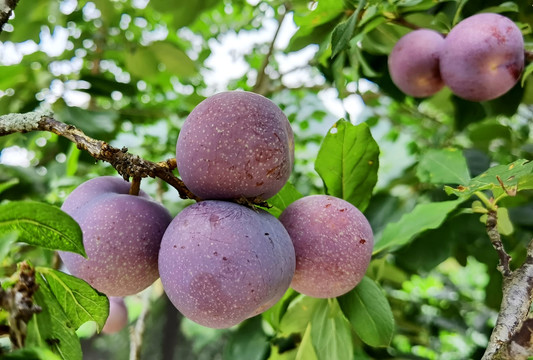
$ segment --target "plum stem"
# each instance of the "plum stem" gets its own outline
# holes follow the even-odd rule
[[[139,195],[140,190],[141,178],[139,177],[133,177],[132,180],[129,192],[130,195],[134,195],[135,196]]]

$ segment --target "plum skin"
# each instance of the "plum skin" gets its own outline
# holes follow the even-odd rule
[[[128,311],[125,303],[123,297],[109,297],[109,314],[104,326],[102,329],[102,333],[110,334],[115,333],[120,331],[128,325]]]
[[[176,149],[176,157],[178,170],[186,186],[196,195],[203,199],[234,199],[242,197],[267,199],[273,196],[281,189],[288,179],[294,163],[294,139],[292,130],[286,117],[279,107],[268,99],[258,94],[242,91],[230,91],[216,94],[202,101],[188,116],[179,134]]]
[[[362,279],[370,262],[374,243],[372,229],[364,215],[353,205],[342,199],[325,195],[311,195],[299,199],[288,206],[282,213],[279,219],[288,231],[295,249],[296,259],[296,270],[291,286],[294,290],[309,296],[319,298],[331,298],[340,296],[353,289]]]
[[[233,203],[215,200],[208,200],[191,205],[178,214],[170,224],[162,240],[159,257],[159,271],[164,290],[173,304],[184,316],[201,325],[213,328],[226,328],[235,325],[252,316],[264,311],[280,299],[289,287],[294,273],[295,265],[294,248],[287,232],[277,219],[263,210],[255,210]]]
[[[388,61],[389,72],[395,85],[406,94],[416,97],[425,97],[433,95],[443,88],[444,84],[440,74],[439,65],[439,58],[444,39],[442,35],[435,31],[427,29],[418,29],[403,36],[395,45],[389,56]]]
[[[77,221],[83,231],[83,242],[88,258],[70,252],[58,251],[66,268],[71,274],[84,280],[96,289],[109,296],[124,296],[138,293],[150,285],[159,277],[157,263],[160,242],[165,230],[172,218],[166,209],[142,191],[138,196],[128,195],[130,184],[121,178],[106,176],[89,180],[77,187],[65,200],[62,209]]]
[[[499,97],[511,89],[519,79],[524,67],[524,44],[522,35],[518,27],[509,19],[499,14],[483,13],[466,18],[455,26],[446,37],[441,55],[440,66],[441,75],[444,81],[457,96],[472,101],[486,101]]]

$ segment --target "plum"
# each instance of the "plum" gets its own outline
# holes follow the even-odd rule
[[[291,204],[284,210],[279,219],[287,230],[294,245],[296,257],[296,270],[291,286],[294,290],[306,295],[319,298],[330,298],[337,297],[346,293],[355,287],[362,279],[370,262],[374,243],[372,230],[365,216],[353,205],[342,199],[325,195],[314,195],[301,198]]]
[[[183,181],[192,192],[203,199],[234,199],[242,197],[267,199],[273,196],[281,189],[288,179],[294,163],[294,142],[293,133],[287,118],[278,106],[268,99],[255,93],[240,91],[230,91],[214,95],[201,102],[188,116],[179,134],[176,150],[177,167]]]
[[[457,96],[472,101],[485,101],[499,97],[511,89],[516,83],[520,77],[524,67],[524,43],[522,35],[518,27],[509,19],[499,14],[483,13],[466,18],[455,26],[445,39],[440,58],[440,72],[444,81]]]
[[[105,176],[89,180],[76,188],[65,201],[61,209],[78,221],[83,233],[83,242],[88,258],[69,252],[58,252],[64,264],[71,274],[86,281],[96,289],[109,296],[123,296],[135,294],[146,288],[158,278],[157,260],[161,238],[172,218],[168,211],[142,191],[138,196],[128,194],[131,184],[118,177]]]
[[[184,316],[204,326],[215,328],[226,328],[237,324],[244,320],[265,310],[281,298],[290,285],[295,270],[295,259],[294,248],[287,232],[277,219],[263,210],[254,210],[235,203],[216,200],[208,200],[191,205],[178,214],[170,224],[162,239],[159,257],[159,270],[164,290],[171,301]]]
[[[444,42],[443,36],[438,32],[428,29],[420,29],[411,32],[403,36],[395,45],[388,59],[388,66],[391,77],[396,86],[406,94],[416,97],[425,97],[433,95],[443,88],[444,84],[440,74],[439,65],[439,59],[440,51]]]
[[[109,297],[109,302],[110,306],[109,311],[109,315],[103,328],[101,332],[108,334],[115,333],[120,331],[127,326],[128,322],[128,311],[123,298],[121,297]]]

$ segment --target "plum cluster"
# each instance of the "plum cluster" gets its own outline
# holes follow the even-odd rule
[[[498,97],[509,91],[517,82],[524,68],[524,43],[521,31],[509,18],[493,13],[482,13],[467,18],[459,22],[445,38],[440,33],[427,29],[415,30],[402,37],[395,45],[388,59],[389,72],[394,83],[406,94],[416,97],[425,97],[435,94],[446,85],[459,97],[472,101],[487,101]]]
[[[76,188],[61,207],[80,223],[84,236],[84,243],[88,258],[66,252],[59,253],[68,270],[110,297],[131,295],[143,290],[159,277],[169,299],[183,315],[202,325],[215,328],[230,327],[262,312],[274,305],[290,287],[309,296],[327,298],[340,296],[354,288],[362,278],[370,262],[373,245],[372,230],[364,215],[353,205],[341,199],[324,195],[305,196],[286,208],[279,220],[266,211],[237,204],[234,199],[266,200],[279,192],[290,176],[294,161],[294,136],[288,120],[279,107],[263,96],[249,92],[236,91],[221,93],[208,98],[198,105],[187,118],[177,140],[177,168],[186,186],[203,200],[187,207],[172,219],[167,210],[141,191],[138,196],[128,194],[130,184],[118,178],[103,177],[90,180]],[[123,313],[119,323],[123,325],[126,318]],[[112,305],[121,310],[114,299]]]

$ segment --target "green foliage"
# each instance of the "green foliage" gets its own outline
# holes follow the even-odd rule
[[[326,192],[349,201],[366,213],[375,234],[374,257],[366,276],[356,289],[337,299],[313,299],[289,290],[272,309],[229,330],[206,329],[179,317],[155,284],[143,342],[142,359],[176,358],[202,360],[211,358],[293,360],[417,358],[447,360],[479,358],[487,343],[501,298],[501,276],[496,269],[498,260],[485,231],[483,215],[497,203],[498,229],[516,267],[526,257],[525,244],[532,238],[533,145],[531,124],[533,96],[532,63],[527,65],[519,83],[503,97],[479,104],[463,100],[444,90],[427,99],[414,99],[401,93],[390,80],[386,59],[397,40],[417,26],[430,28],[445,34],[459,21],[478,12],[498,12],[512,19],[521,28],[528,51],[532,51],[533,8],[525,2],[464,0],[340,1],[180,1],[21,1],[0,36],[0,114],[50,109],[57,119],[76,126],[89,135],[156,162],[175,157],[176,138],[187,115],[205,97],[222,90],[240,89],[259,92],[275,101],[288,116],[295,134],[295,167],[289,183],[269,201],[271,213],[277,216],[293,201],[306,195]],[[16,277],[16,263],[29,259],[36,267],[40,289],[34,298],[44,311],[34,316],[28,327],[27,348],[0,355],[6,359],[81,359],[81,346],[75,331],[88,320],[101,329],[107,315],[108,299],[83,282],[54,269],[52,248],[84,254],[80,228],[57,208],[74,187],[94,176],[117,174],[110,165],[98,162],[61,137],[42,132],[0,136],[0,282],[8,289]],[[95,335],[82,340],[85,358],[127,359],[128,331],[111,336]],[[161,201],[175,215],[191,202],[180,201],[173,187],[152,179],[144,179],[141,188]],[[282,31],[271,49],[276,24],[283,18],[283,26],[292,25],[295,33]],[[7,162],[9,151],[17,151],[26,165],[18,166]],[[232,64],[220,69],[219,48],[227,50]],[[142,310],[138,297],[126,301],[137,317]],[[0,312],[0,325],[7,325],[6,312]],[[46,38],[57,40],[52,48]]]
[[[75,277],[53,269],[40,267],[35,270],[43,277],[55,298],[67,316],[72,326],[77,329],[87,321],[94,321],[97,326],[98,332],[102,329],[108,316],[109,302],[108,298],[94,289],[84,281]]]
[[[23,202],[13,202],[0,205],[0,231],[7,233],[12,231],[16,231],[18,235],[18,240],[29,244],[43,247],[48,249],[70,251],[86,256],[83,246],[81,229],[77,223],[70,216],[53,206],[42,203],[30,201]]]
[[[337,299],[343,312],[350,322],[356,334],[366,343],[371,346],[378,347],[388,347],[391,341],[394,333],[394,320],[391,308],[383,291],[374,281],[367,277],[364,277],[361,282],[355,289]]]
[[[326,136],[317,156],[315,167],[318,174],[322,177],[328,194],[348,201],[362,211],[366,208],[377,180],[378,162],[379,149],[366,124],[362,124],[355,126],[344,120],[339,120],[331,129]]]

